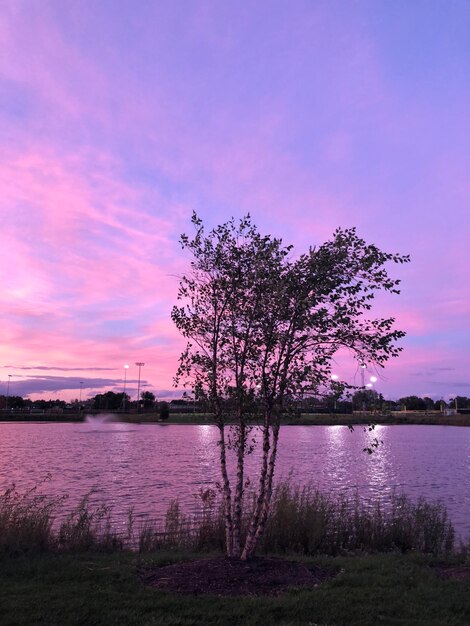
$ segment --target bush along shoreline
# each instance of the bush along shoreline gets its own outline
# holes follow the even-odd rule
[[[265,554],[311,556],[320,555],[342,555],[362,553],[416,552],[444,556],[460,554],[468,549],[456,540],[456,533],[444,506],[438,502],[429,502],[423,499],[413,500],[403,494],[393,493],[389,498],[374,502],[354,496],[327,494],[311,485],[297,486],[288,481],[277,484],[266,533],[257,553]],[[108,505],[95,503],[93,491],[84,495],[75,508],[66,512],[66,496],[51,497],[41,493],[42,484],[22,493],[13,486],[0,495],[0,556],[36,553],[93,552],[116,552],[129,551],[144,553],[163,551],[194,552],[224,552],[224,528],[223,515],[217,492],[209,488],[199,493],[200,511],[198,515],[187,515],[176,500],[170,503],[163,521],[138,520],[131,509],[124,529],[119,529],[113,521],[112,510]]]

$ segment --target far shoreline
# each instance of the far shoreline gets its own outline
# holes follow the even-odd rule
[[[285,426],[358,426],[370,424],[381,425],[392,425],[457,426],[466,427],[470,426],[470,414],[445,415],[437,412],[416,412],[408,411],[383,414],[377,414],[362,412],[350,414],[302,414],[298,417],[292,416],[285,416],[280,423]],[[45,414],[16,413],[5,415],[0,415],[0,424],[17,423],[84,423],[87,415],[98,420],[106,415],[112,415],[113,419],[108,421],[115,423],[173,425],[214,425],[212,418],[206,414],[189,414],[175,413],[165,420],[160,419],[156,413],[126,414],[109,412],[109,413],[79,415],[78,413],[65,414],[61,413]],[[258,424],[254,420],[253,425]]]

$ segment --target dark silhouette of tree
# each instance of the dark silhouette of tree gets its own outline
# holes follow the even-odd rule
[[[141,399],[143,403],[144,408],[151,408],[155,406],[155,401],[156,399],[155,394],[149,391],[145,391],[141,393]]]
[[[92,397],[93,408],[97,410],[109,411],[118,410],[123,406],[124,398],[127,404],[130,398],[127,394],[120,393],[116,393],[112,391],[109,391],[102,394],[97,394],[93,399]]]
[[[425,403],[426,407],[426,410],[434,410],[434,404],[435,404],[433,399],[429,397],[424,397],[423,399]]]
[[[400,398],[398,402],[407,410],[425,410],[427,407],[426,403],[424,399],[416,396],[408,396],[406,397]]]
[[[449,407],[454,408],[461,409],[465,409],[470,408],[470,398],[463,396],[457,396],[449,399]]]
[[[159,415],[161,420],[167,420],[169,417],[170,412],[169,411],[169,403],[164,401],[159,403]]]
[[[365,410],[369,411],[382,409],[383,397],[374,390],[372,389],[358,389],[353,395],[352,400],[353,406],[355,411]]]
[[[281,416],[291,403],[331,386],[331,360],[338,350],[345,347],[362,362],[373,363],[379,367],[401,351],[395,342],[405,334],[393,328],[394,318],[368,318],[375,292],[379,289],[398,294],[399,281],[390,278],[385,268],[387,262],[404,263],[409,258],[383,252],[358,237],[354,229],[336,230],[332,240],[293,259],[291,246],[283,246],[281,239],[261,235],[248,216],[236,224],[233,219],[206,234],[201,220],[193,214],[194,237],[182,236],[181,245],[192,254],[191,271],[181,278],[179,296],[182,303],[172,310],[172,320],[189,343],[181,356],[175,384],[183,378],[192,386],[196,398],[212,413],[219,430],[219,447],[224,503],[226,549],[229,556],[251,559],[266,526],[271,501]],[[256,500],[246,536],[242,538],[243,496],[245,485],[245,457],[253,450],[252,420],[256,415],[261,423],[262,452]],[[227,471],[227,454],[233,450],[236,462],[236,478],[232,482]],[[237,425],[227,428],[229,419]]]

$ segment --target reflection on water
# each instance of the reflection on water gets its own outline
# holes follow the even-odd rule
[[[30,486],[51,472],[53,479],[47,486],[49,492],[70,494],[70,506],[77,502],[80,496],[94,488],[98,490],[93,498],[112,504],[115,518],[124,520],[129,508],[133,507],[136,514],[160,517],[172,499],[178,498],[187,510],[197,510],[196,494],[202,489],[215,486],[218,481],[218,463],[217,428],[206,425],[138,425],[95,420],[80,424],[0,423],[0,488],[15,483],[20,488]],[[378,426],[372,434],[384,442],[372,457],[363,452],[372,435],[358,426],[352,433],[346,426],[295,426],[282,428],[277,468],[278,476],[302,484],[311,482],[323,489],[332,491],[357,490],[364,497],[388,496],[394,489],[415,497],[423,496],[431,500],[441,499],[447,506],[452,519],[462,534],[470,536],[470,429],[438,426]],[[259,463],[259,452],[255,451],[247,460],[247,475],[253,475]]]

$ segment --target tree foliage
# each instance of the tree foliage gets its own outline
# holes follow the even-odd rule
[[[367,411],[380,410],[383,404],[383,396],[374,390],[372,389],[358,389],[353,395],[352,400],[353,406],[356,411],[367,410]]]
[[[407,396],[399,399],[398,401],[401,406],[406,410],[425,410],[428,408],[425,399],[421,398],[417,396]]]
[[[151,408],[155,406],[155,404],[156,398],[154,393],[149,391],[145,391],[141,393],[141,399],[143,403],[144,408]]]
[[[112,391],[108,391],[102,394],[98,394],[92,398],[93,408],[99,410],[118,410],[123,407],[124,403],[129,403],[130,398],[127,394],[121,393],[116,393]]]
[[[188,343],[181,356],[176,382],[182,379],[191,384],[196,397],[213,415],[219,430],[220,461],[224,499],[227,554],[251,558],[265,527],[271,498],[281,415],[300,399],[330,386],[331,360],[339,349],[346,348],[363,362],[382,366],[389,358],[397,356],[402,349],[395,344],[405,333],[394,329],[394,318],[375,318],[369,315],[376,292],[380,290],[398,294],[399,281],[389,277],[385,267],[387,262],[404,263],[408,257],[383,252],[359,237],[354,229],[338,229],[331,240],[296,257],[291,246],[285,246],[280,239],[261,234],[248,216],[237,222],[233,219],[207,233],[199,217],[194,214],[192,220],[195,230],[194,237],[182,235],[181,246],[192,254],[190,270],[180,281],[179,297],[181,304],[172,310],[172,319]],[[244,459],[253,449],[252,425],[254,417],[260,420],[262,451],[257,496],[249,528],[242,538],[241,527],[245,474]],[[227,454],[232,450],[236,460],[236,476],[232,481],[227,468]],[[235,421],[236,427],[226,429],[227,421]]]

